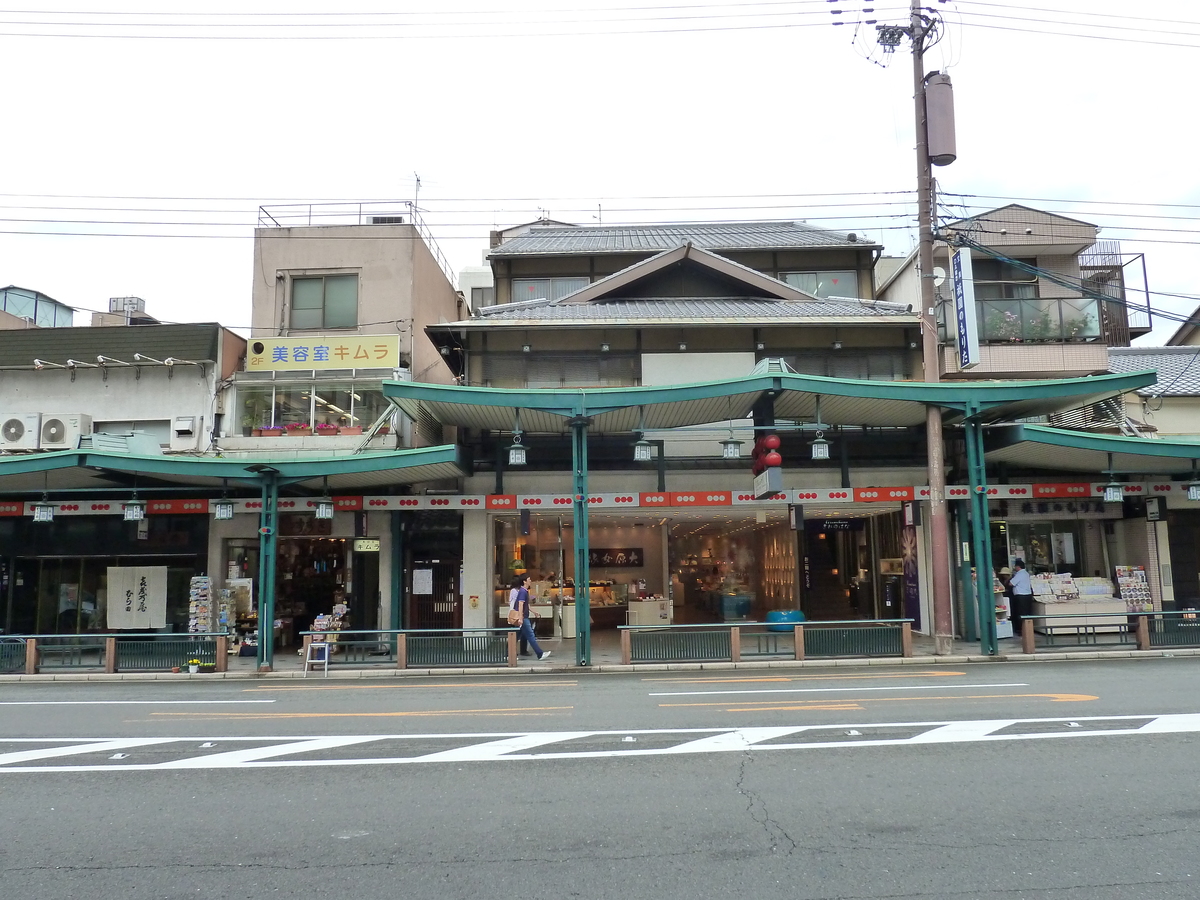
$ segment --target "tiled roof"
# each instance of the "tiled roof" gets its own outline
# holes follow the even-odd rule
[[[890,308],[877,308],[864,304],[826,300],[803,303],[793,303],[771,299],[715,298],[682,299],[676,298],[651,298],[577,304],[552,304],[516,307],[493,312],[489,310],[485,318],[486,322],[523,321],[576,321],[581,322],[647,320],[670,320],[685,323],[690,320],[721,319],[740,319],[750,323],[757,320],[824,318],[872,318],[901,316],[916,319],[916,314]]]
[[[1200,347],[1132,347],[1128,348],[1109,348],[1109,369],[1114,373],[1127,373],[1148,370],[1157,370],[1159,379],[1155,384],[1138,390],[1139,394],[1145,396],[1177,396],[1200,395]]]
[[[674,248],[689,241],[698,248],[715,251],[875,246],[858,233],[853,241],[847,234],[792,221],[743,222],[579,227],[534,227],[527,233],[504,243],[490,251],[491,258],[501,257],[574,254],[653,253]]]

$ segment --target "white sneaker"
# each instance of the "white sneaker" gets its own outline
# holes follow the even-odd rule
[[[551,655],[551,651],[544,651],[538,658],[539,661],[545,660]]]

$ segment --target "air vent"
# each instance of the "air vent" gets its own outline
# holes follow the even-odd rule
[[[370,222],[374,225],[402,225],[405,221],[403,216],[392,216],[385,215],[381,216],[370,216]]]
[[[71,414],[43,414],[41,425],[41,448],[49,450],[58,449],[74,449],[78,447],[80,437],[92,433],[92,418],[85,414],[73,413]]]

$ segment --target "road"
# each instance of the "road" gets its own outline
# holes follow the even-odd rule
[[[1200,757],[1200,659],[699,672],[625,675],[563,674],[363,680],[16,683],[0,684],[0,883],[12,898],[352,897],[465,898],[528,896],[603,898],[1051,898],[1061,900],[1195,897],[1200,803],[1189,771]]]

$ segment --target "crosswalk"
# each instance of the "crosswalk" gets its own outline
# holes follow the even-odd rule
[[[1095,737],[1142,736],[1200,732],[1200,714],[1018,719],[686,729],[647,729],[538,732],[258,737],[0,738],[0,773],[26,773],[211,770],[275,767],[365,766],[604,758],[810,750]]]

